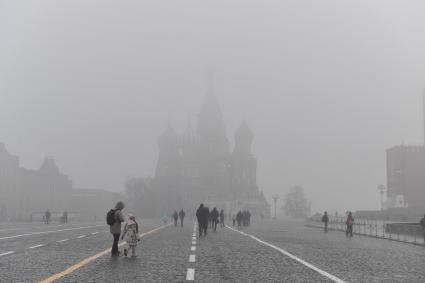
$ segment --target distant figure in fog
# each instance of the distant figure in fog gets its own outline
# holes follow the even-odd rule
[[[225,210],[221,209],[220,214],[220,227],[224,228],[222,227],[224,227],[225,216],[224,211]]]
[[[68,212],[65,210],[62,215],[63,223],[68,223]]]
[[[206,206],[205,208],[203,203],[202,202],[196,212],[196,215],[198,223],[199,229],[199,236],[201,237],[203,233],[206,237],[207,233],[208,225],[209,214],[209,210]]]
[[[211,216],[212,230],[214,232],[216,232],[217,224],[219,220],[219,213],[215,206],[209,215]]]
[[[136,257],[136,249],[139,239],[139,234],[138,236],[139,230],[138,223],[137,223],[135,218],[136,217],[131,214],[130,213],[128,220],[125,225],[121,239],[125,239],[123,238],[125,237],[128,248],[124,248],[124,256],[127,256],[129,250],[133,251],[132,252],[132,257]]]
[[[45,218],[44,216],[45,220],[45,224],[49,224],[51,216],[51,213],[48,208],[45,213]]]
[[[122,212],[124,208],[124,203],[120,201],[116,204],[115,208],[110,210],[107,214],[107,223],[110,227],[110,232],[113,236],[113,243],[111,252],[112,256],[119,256],[119,253],[118,244],[121,232],[121,223],[124,222],[124,218]]]
[[[236,219],[238,227],[239,228],[243,227],[242,226],[243,216],[241,211],[239,211],[236,215]]]
[[[425,213],[424,216],[420,221],[420,224],[422,228],[424,239],[424,245],[425,243]]]
[[[236,216],[234,213],[232,216],[232,222],[234,228],[236,224]]]
[[[174,226],[177,227],[178,219],[179,215],[178,215],[177,211],[174,211],[173,216],[174,222]]]
[[[161,217],[162,220],[164,225],[167,224],[168,219],[167,215],[163,215],[162,219]]]
[[[349,212],[347,217],[346,224],[346,236],[348,236],[352,237],[353,235],[353,231],[354,219],[352,215],[352,212]]]
[[[185,213],[183,209],[181,209],[179,213],[179,215],[181,227],[183,227],[183,223],[185,215]]]
[[[324,224],[324,232],[327,233],[328,231],[328,226],[329,218],[327,212],[328,211],[325,211],[323,216],[322,217],[322,221]]]

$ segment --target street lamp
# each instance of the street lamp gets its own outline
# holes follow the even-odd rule
[[[274,203],[274,219],[276,219],[276,204],[279,198],[279,197],[278,195],[274,195],[272,196]]]
[[[379,185],[378,188],[379,194],[380,192],[381,200],[380,198],[381,202],[381,211],[385,210],[384,209],[384,194],[386,191],[386,187],[383,185]]]

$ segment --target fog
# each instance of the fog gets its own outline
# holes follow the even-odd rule
[[[0,1],[0,141],[5,143],[9,151],[20,156],[22,167],[38,169],[45,155],[54,156],[58,167],[72,179],[75,187],[121,191],[128,176],[153,176],[158,156],[157,139],[170,122],[176,130],[183,131],[189,118],[195,124],[212,72],[214,76],[214,88],[222,109],[228,137],[232,144],[235,131],[244,119],[255,134],[253,152],[258,160],[258,185],[270,201],[273,194],[283,195],[294,185],[302,185],[313,206],[313,210],[379,209],[377,185],[386,183],[385,149],[397,144],[423,144],[422,96],[425,84],[425,2],[421,0],[397,1],[164,1]]]

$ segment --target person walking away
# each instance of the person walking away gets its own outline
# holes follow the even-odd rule
[[[183,227],[183,223],[185,215],[185,213],[183,209],[181,209],[179,213],[179,215],[181,227]]]
[[[198,221],[199,234],[200,238],[204,233],[205,237],[207,234],[208,223],[209,213],[209,209],[205,207],[203,203],[202,202],[196,212],[196,216]]]
[[[425,213],[424,216],[420,221],[420,224],[422,228],[424,239],[424,246],[425,244]]]
[[[124,218],[122,212],[124,208],[124,204],[121,200],[116,204],[115,208],[110,210],[107,214],[107,223],[110,227],[110,232],[113,236],[113,243],[111,251],[112,256],[118,256],[119,254],[118,244],[121,232],[121,223],[124,222]]]
[[[63,213],[63,219],[64,223],[68,223],[68,212],[65,210]]]
[[[232,221],[233,227],[235,227],[236,221],[236,216],[234,213],[232,216]]]
[[[243,212],[239,211],[236,216],[237,226],[238,224],[238,229],[242,227],[242,217],[243,219],[242,213]]]
[[[51,213],[48,208],[45,213],[45,224],[49,224],[51,216]]]
[[[123,231],[123,233],[121,239],[126,239],[127,246],[128,247],[124,249],[124,256],[127,256],[129,249],[132,253],[132,257],[136,257],[136,249],[139,239],[139,234],[138,236],[139,230],[138,224],[137,222],[134,215],[130,214],[128,220],[125,225]]]
[[[221,209],[220,214],[220,225],[223,229],[224,225],[225,217],[224,211],[225,210]]]
[[[176,227],[178,222],[178,215],[177,211],[174,211],[173,215],[174,223],[175,228]]]
[[[346,236],[350,235],[348,236],[352,237],[353,235],[353,231],[354,219],[352,215],[352,212],[349,212],[347,217],[346,224],[347,227],[346,232]]]
[[[324,224],[324,232],[327,233],[328,231],[328,226],[329,218],[327,212],[328,211],[325,211],[323,216],[322,217],[322,221]]]
[[[219,213],[216,208],[215,206],[211,212],[212,231],[216,232],[217,224],[219,217]]]

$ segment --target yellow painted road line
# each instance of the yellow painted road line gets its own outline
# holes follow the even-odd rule
[[[55,281],[63,277],[72,273],[78,269],[86,265],[107,254],[111,252],[111,249],[109,248],[97,254],[85,259],[61,272],[51,276],[50,277],[43,280],[39,281],[39,283],[50,283]],[[167,224],[169,225],[162,226],[144,233],[140,234],[139,238],[141,238],[154,233],[166,227],[171,225],[172,224]],[[120,247],[126,244],[126,242],[123,242],[119,244],[119,248]]]

